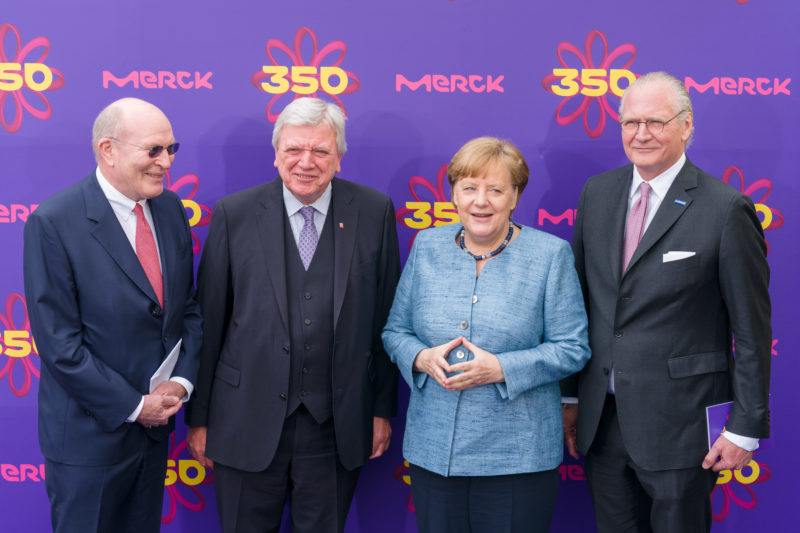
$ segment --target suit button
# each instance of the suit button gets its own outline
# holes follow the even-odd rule
[[[478,297],[477,295],[473,295],[472,298],[472,304],[474,304],[478,302]]]
[[[301,397],[306,397],[308,395],[307,391],[302,391],[301,393]]]
[[[290,349],[288,345],[284,345],[282,349],[284,353],[288,354],[290,351]]]
[[[623,333],[621,330],[617,330],[614,332],[614,336],[617,338],[621,338],[623,337]]]
[[[607,376],[608,374],[609,376],[609,369],[607,368],[603,368],[603,374]]]
[[[304,297],[306,300],[310,300],[312,296],[311,293],[307,292],[305,294],[304,292]]]
[[[306,326],[311,325],[312,322],[310,318],[309,320],[308,318],[304,320],[304,323]]]
[[[456,353],[456,357],[459,359],[463,359],[465,356],[465,352],[462,350],[458,350]]]
[[[162,310],[158,305],[154,304],[153,303],[150,307],[150,311],[152,315],[153,316],[157,318],[161,316],[162,314]]]
[[[308,374],[309,372],[309,370],[308,369],[304,367],[302,370],[303,375],[304,374]]]
[[[286,394],[282,393],[279,396],[281,400],[286,400]]]
[[[304,348],[306,351],[310,351],[311,349],[311,345],[306,343],[304,346]]]
[[[460,322],[460,328],[465,330],[467,329],[469,325],[468,321],[465,320]]]
[[[163,342],[166,344],[168,341],[168,336],[165,335],[163,338]]]

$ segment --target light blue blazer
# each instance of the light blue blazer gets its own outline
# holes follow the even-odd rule
[[[477,278],[474,259],[458,247],[455,237],[461,225],[450,225],[419,232],[402,274],[390,314],[382,336],[385,348],[411,389],[404,441],[404,457],[411,463],[444,476],[502,475],[555,469],[563,459],[563,440],[559,380],[580,370],[590,357],[587,335],[587,317],[570,247],[561,239],[525,226],[508,248],[486,264]],[[506,382],[480,386],[463,391],[448,391],[426,374],[412,371],[413,360],[422,349],[442,344],[461,336],[499,358]],[[450,364],[471,360],[474,355],[459,345],[446,357]]]

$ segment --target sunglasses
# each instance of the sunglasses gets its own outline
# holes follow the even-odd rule
[[[139,149],[147,151],[150,158],[156,158],[166,149],[168,155],[174,155],[178,150],[180,146],[180,143],[174,143],[170,145],[166,146],[154,146],[149,148],[132,143],[127,142],[114,138],[110,138],[114,141],[118,143],[130,145],[139,148]]]

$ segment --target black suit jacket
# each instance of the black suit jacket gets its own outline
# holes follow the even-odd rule
[[[634,254],[624,276],[621,272],[621,255],[629,190],[633,173],[632,164],[591,178],[583,189],[574,228],[573,249],[587,307],[592,358],[581,373],[562,384],[565,396],[579,396],[578,446],[585,453],[590,448],[597,429],[612,367],[615,373],[616,404],[625,447],[638,465],[651,471],[698,466],[708,451],[705,406],[735,400],[726,429],[741,435],[762,438],[769,435],[768,399],[771,337],[766,250],[762,229],[750,199],[686,161],[660,206]],[[686,259],[664,262],[664,254],[671,251],[696,252]],[[732,352],[732,333],[736,339],[735,361]]]
[[[57,462],[75,465],[110,465],[141,451],[146,436],[163,441],[174,428],[174,419],[167,425],[150,429],[124,422],[149,390],[149,379],[178,340],[183,339],[180,356],[173,373],[195,383],[202,322],[194,296],[192,240],[184,208],[176,194],[168,190],[148,201],[159,245],[164,285],[164,309],[162,310],[145,273],[94,173],[47,200],[29,217],[25,227],[24,248],[25,290],[32,331],[42,361],[39,394],[39,441],[44,456]]]
[[[208,426],[206,455],[214,461],[246,471],[261,471],[269,465],[276,450],[287,409],[287,397],[290,375],[290,339],[287,305],[282,180],[277,180],[229,195],[216,203],[198,274],[198,295],[205,322],[200,372],[194,400],[186,412],[189,426]],[[334,339],[331,382],[333,417],[339,457],[344,466],[351,469],[362,465],[371,454],[373,416],[390,417],[396,413],[397,372],[384,351],[380,334],[390,309],[400,269],[393,205],[388,197],[368,187],[333,178],[330,216],[334,216],[334,270],[331,274],[334,293]]]

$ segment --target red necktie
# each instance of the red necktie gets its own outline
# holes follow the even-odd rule
[[[136,216],[136,234],[135,238],[136,254],[154,290],[160,305],[163,309],[163,282],[162,277],[155,240],[149,225],[146,219],[141,205],[137,202],[133,211]]]
[[[640,195],[638,199],[634,204],[628,218],[625,237],[624,241],[622,271],[624,273],[641,239],[644,229],[649,198],[650,186],[646,182],[642,182],[639,187]]]

